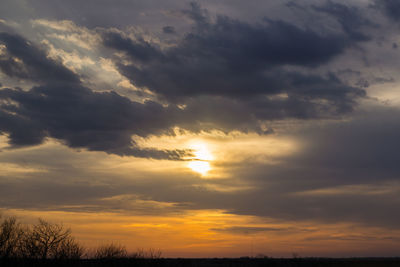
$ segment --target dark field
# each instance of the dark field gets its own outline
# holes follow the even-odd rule
[[[263,259],[241,258],[239,259],[123,259],[101,260],[66,260],[62,261],[58,260],[0,260],[0,266],[56,266],[86,266],[90,267],[99,266],[151,266],[170,267],[174,266],[195,267],[243,267],[247,266],[252,267],[260,266],[283,267],[293,267],[297,266],[306,267],[315,267],[319,266],[324,267],[333,266],[366,267],[382,266],[389,267],[400,267],[400,258],[353,258],[341,259],[319,258],[306,258],[284,259],[275,259],[271,258]]]

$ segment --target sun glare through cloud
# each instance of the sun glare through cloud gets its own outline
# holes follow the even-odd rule
[[[209,161],[212,161],[214,158],[207,147],[204,143],[196,143],[189,146],[194,150],[193,154],[196,156],[188,163],[188,167],[190,168],[194,171],[201,174],[201,175],[205,175],[211,170],[211,166]]]

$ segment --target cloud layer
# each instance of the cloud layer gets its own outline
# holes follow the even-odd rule
[[[154,149],[139,149],[132,138],[133,134],[144,137],[169,133],[174,126],[196,132],[218,129],[227,132],[235,130],[247,132],[269,133],[271,129],[260,127],[267,121],[291,119],[337,118],[352,111],[358,99],[366,96],[364,89],[345,84],[332,72],[319,74],[312,71],[317,67],[326,64],[352,46],[369,38],[355,37],[355,33],[345,29],[340,33],[321,34],[309,29],[304,29],[287,22],[267,19],[254,25],[220,15],[213,20],[199,5],[192,3],[190,9],[181,11],[182,15],[191,19],[194,23],[192,28],[174,47],[163,49],[147,41],[139,33],[132,39],[120,31],[100,29],[103,45],[117,52],[124,52],[126,56],[113,58],[121,74],[129,78],[133,85],[156,94],[159,100],[167,101],[167,105],[145,99],[143,103],[132,101],[114,92],[95,92],[96,88],[87,88],[80,81],[88,75],[70,70],[59,60],[49,58],[45,48],[34,44],[19,35],[3,32],[0,37],[3,48],[0,63],[1,72],[14,79],[39,85],[27,90],[5,88],[1,90],[0,96],[3,101],[1,107],[2,131],[8,134],[12,145],[17,146],[41,144],[46,136],[64,141],[66,145],[121,155],[160,158],[181,159],[191,153],[183,151],[158,151]],[[320,7],[317,11],[337,14],[336,10],[345,7],[332,5],[324,8]],[[354,25],[362,23],[355,20]]]
[[[141,88],[147,88],[169,101],[186,103],[186,99],[201,96],[214,96],[228,98],[225,102],[235,103],[240,109],[260,120],[272,119],[299,118],[303,119],[336,116],[350,112],[353,108],[358,98],[365,96],[365,90],[344,84],[333,73],[321,74],[313,74],[313,69],[330,61],[335,57],[343,53],[345,49],[367,38],[354,38],[354,33],[320,34],[308,29],[303,29],[287,22],[266,19],[262,22],[254,25],[220,15],[213,22],[197,4],[192,4],[192,8],[183,13],[195,22],[192,30],[183,37],[181,41],[171,48],[162,49],[146,41],[139,35],[134,40],[119,32],[111,31],[103,34],[104,45],[126,54],[126,58],[116,61],[119,70],[135,85]],[[302,67],[295,70],[289,67]]]
[[[240,216],[247,215],[284,222],[340,223],[381,228],[388,232],[399,229],[400,217],[397,212],[400,192],[398,158],[400,128],[397,121],[400,116],[396,75],[400,58],[397,47],[399,7],[396,1],[345,2],[341,1],[259,1],[256,9],[248,3],[236,1],[205,1],[183,5],[177,1],[148,1],[142,4],[132,1],[121,1],[121,17],[103,0],[98,5],[99,14],[109,14],[103,18],[89,15],[85,19],[75,13],[62,11],[48,1],[42,0],[43,11],[22,0],[8,3],[16,22],[0,8],[0,83],[0,132],[4,147],[0,151],[0,162],[6,171],[0,175],[0,205],[7,208],[91,212],[109,212],[168,215],[196,210],[219,210]],[[216,156],[209,176],[202,177],[190,171],[183,162],[194,156],[182,139],[188,136],[217,143]],[[250,224],[212,227],[213,232],[246,235],[250,233],[301,231],[288,227],[270,227]],[[85,1],[78,14],[90,14],[95,2]],[[64,10],[74,10],[80,1],[68,1]],[[255,138],[253,146],[246,143],[249,138]]]

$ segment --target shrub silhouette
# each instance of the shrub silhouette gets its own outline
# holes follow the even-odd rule
[[[81,259],[85,253],[85,248],[82,246],[77,242],[75,240],[73,237],[69,237],[62,242],[61,242],[59,246],[57,247],[56,252],[54,255],[54,258],[59,259]]]
[[[107,244],[103,245],[100,246],[95,249],[93,257],[96,259],[111,259],[122,258],[126,258],[128,254],[126,249],[124,246],[112,243],[111,244]]]
[[[135,253],[131,254],[130,258],[147,259],[160,259],[162,254],[161,250],[158,250],[150,248],[150,249],[146,251],[142,248],[139,248]]]

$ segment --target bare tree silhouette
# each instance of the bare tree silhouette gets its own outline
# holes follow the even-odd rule
[[[161,251],[154,249],[145,250],[140,248],[134,253],[128,254],[125,246],[113,243],[102,245],[95,249],[90,253],[71,236],[71,230],[65,227],[61,224],[51,223],[40,218],[37,223],[33,225],[21,225],[14,216],[0,220],[0,259],[21,258],[28,260],[35,259],[56,259],[60,260],[75,259],[81,259],[85,255],[90,258],[97,259],[119,259],[123,258],[130,259],[157,259],[161,258]]]
[[[21,240],[24,234],[24,232],[22,228],[15,217],[11,217],[3,220],[0,225],[0,258],[7,258],[14,257],[18,256]]]
[[[65,229],[63,225],[50,223],[40,218],[39,222],[30,229],[27,230],[22,241],[22,253],[25,257],[30,258],[44,259],[53,258],[53,259],[60,258],[80,258],[84,254],[84,250],[71,236],[71,229]]]

